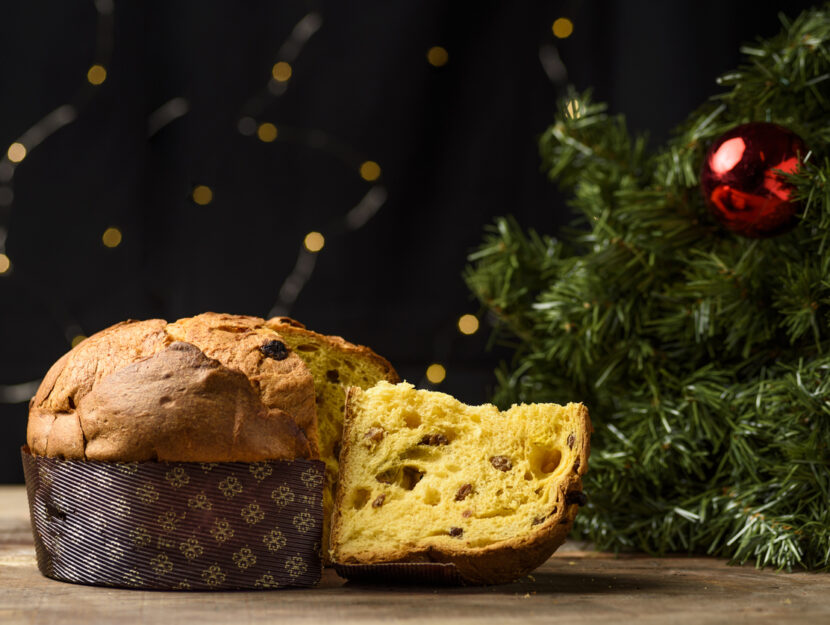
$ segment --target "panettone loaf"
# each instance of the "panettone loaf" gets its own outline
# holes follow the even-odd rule
[[[326,462],[326,477],[323,493],[323,545],[328,545],[333,498],[338,478],[338,461],[341,444],[346,389],[351,386],[369,388],[379,381],[399,382],[399,377],[389,362],[366,347],[353,344],[338,336],[329,336],[316,333],[307,329],[300,323],[287,317],[276,317],[267,322],[268,327],[278,332],[289,348],[303,360],[311,371],[315,382],[321,459]]]
[[[308,367],[261,318],[207,313],[168,324],[165,320],[129,321],[112,326],[86,339],[55,363],[47,374],[30,405],[27,441],[32,454],[73,459],[112,461],[145,461],[252,462],[271,459],[318,458],[318,445],[314,383]]]
[[[545,404],[517,405],[502,413],[492,405],[469,407],[443,393],[415,390],[411,385],[380,383],[368,390],[348,389],[340,471],[331,536],[332,557],[336,564],[351,565],[416,562],[453,563],[462,579],[470,583],[503,583],[518,578],[544,562],[564,540],[585,497],[581,490],[581,477],[587,470],[591,425],[585,406]]]

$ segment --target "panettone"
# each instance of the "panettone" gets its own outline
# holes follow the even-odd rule
[[[502,413],[492,405],[469,407],[442,393],[414,389],[411,385],[380,383],[368,390],[349,388],[331,539],[332,556],[339,573],[349,576],[374,568],[376,573],[390,577],[404,569],[418,574],[418,567],[376,567],[405,563],[452,563],[463,581],[470,583],[500,583],[516,579],[544,562],[564,540],[585,497],[581,490],[581,477],[587,470],[591,426],[587,410],[582,404],[545,404],[517,405]]]
[[[331,514],[339,467],[338,462],[341,445],[346,388],[350,387],[369,388],[379,381],[384,380],[394,383],[400,379],[390,363],[367,347],[353,344],[338,336],[327,336],[310,331],[298,322],[287,317],[269,319],[267,326],[279,333],[286,345],[305,362],[312,374],[315,382],[321,459],[326,462],[326,477],[323,493],[324,522],[323,527],[323,545],[328,546]]]
[[[114,461],[245,462],[318,458],[318,441],[314,381],[306,364],[262,318],[207,313],[170,323],[160,319],[122,322],[89,337],[57,361],[47,374],[30,405],[27,441],[33,455],[89,460]]]

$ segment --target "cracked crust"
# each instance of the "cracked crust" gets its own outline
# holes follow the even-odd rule
[[[161,460],[217,462],[319,457],[313,377],[301,359],[291,352],[282,360],[267,357],[259,347],[281,337],[260,318],[210,313],[169,323],[159,319],[121,322],[90,337],[57,361],[50,369],[30,405],[27,441],[33,454],[78,459],[117,461]]]
[[[567,409],[574,411],[574,422],[578,425],[574,435],[575,453],[566,477],[559,484],[556,498],[552,501],[549,514],[541,524],[524,534],[483,547],[471,547],[433,546],[394,551],[380,544],[376,552],[364,552],[357,557],[339,558],[337,541],[340,534],[340,516],[337,512],[343,508],[346,489],[341,480],[335,498],[335,513],[332,522],[332,551],[334,561],[339,565],[369,565],[403,563],[452,563],[464,582],[470,584],[493,584],[508,583],[525,575],[545,562],[564,541],[571,529],[579,508],[578,503],[567,503],[567,494],[582,489],[581,477],[587,472],[590,449],[590,435],[593,431],[587,408],[582,404],[568,404]],[[350,388],[347,397],[343,440],[345,441],[340,457],[341,473],[348,474],[351,459],[348,441],[352,441],[351,428],[354,423],[352,399],[360,390]]]

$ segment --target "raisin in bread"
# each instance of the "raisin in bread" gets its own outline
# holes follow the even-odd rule
[[[346,389],[351,386],[368,389],[381,379],[398,383],[399,377],[389,362],[366,347],[353,344],[338,336],[327,336],[306,329],[304,325],[287,317],[276,317],[267,322],[268,327],[278,333],[291,351],[303,360],[311,372],[315,382],[321,460],[326,462],[326,477],[323,494],[324,523],[323,528],[323,545],[328,546],[331,515],[339,468],[338,461],[341,444]],[[328,550],[324,548],[324,556],[328,558]]]
[[[587,470],[591,425],[586,408],[580,404],[542,404],[516,405],[502,413],[492,405],[468,406],[443,393],[418,390],[406,383],[394,385],[382,382],[368,390],[349,389],[346,405],[345,426],[331,537],[331,555],[339,570],[348,576],[349,565],[373,565],[385,563],[432,562],[453,563],[462,580],[469,583],[502,583],[517,579],[544,562],[564,540],[585,497],[581,490],[581,477]]]

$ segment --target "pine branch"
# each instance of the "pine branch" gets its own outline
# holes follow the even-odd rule
[[[663,149],[649,155],[644,136],[630,136],[621,116],[611,116],[587,94],[569,93],[559,105],[557,119],[540,140],[542,163],[551,178],[573,196],[570,203],[579,218],[565,241],[523,232],[513,219],[502,219],[490,230],[465,275],[470,290],[501,319],[503,332],[514,341],[514,360],[499,369],[496,402],[585,400],[596,429],[587,488],[591,501],[577,520],[577,531],[603,549],[709,553],[763,566],[830,570],[830,300],[830,8],[826,6],[786,23],[780,36],[744,47],[745,64],[719,80],[726,90],[696,110]],[[749,120],[781,123],[801,135],[810,149],[800,170],[788,176],[803,207],[794,230],[770,240],[744,240],[724,230],[710,217],[697,188],[701,161],[710,142],[728,129]]]

